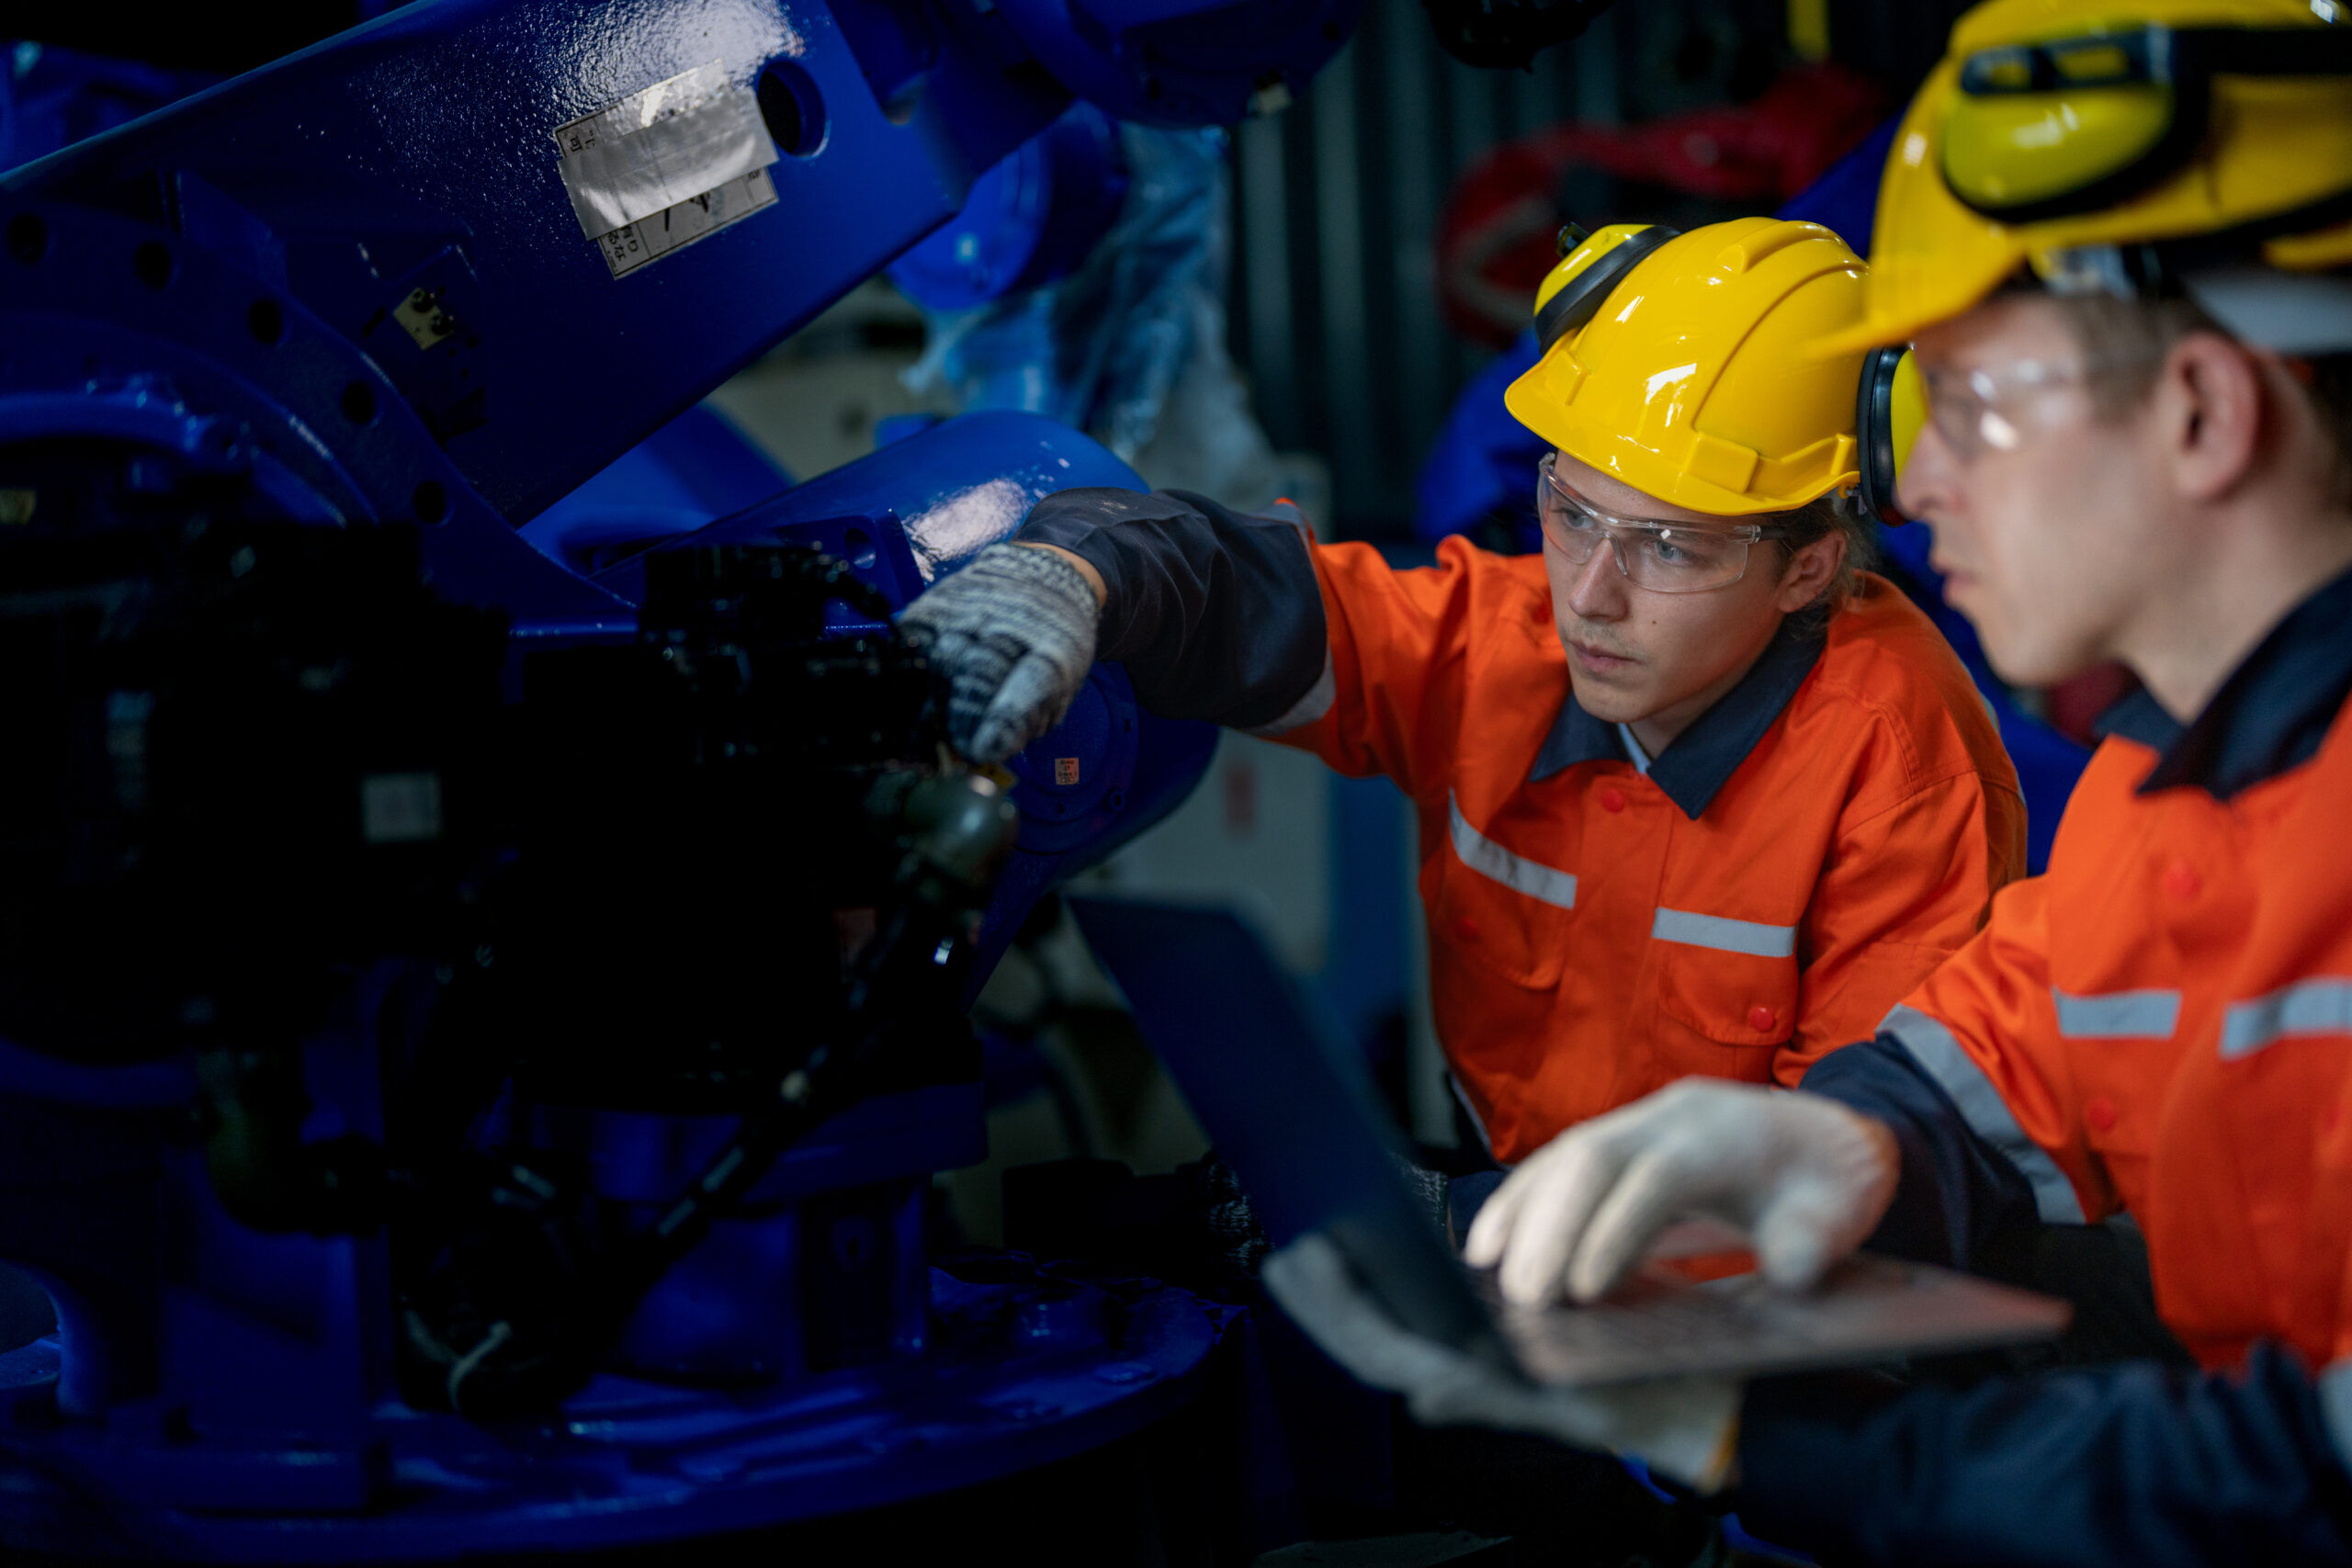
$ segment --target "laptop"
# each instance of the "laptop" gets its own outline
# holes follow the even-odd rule
[[[1317,1230],[1331,1237],[1369,1294],[1405,1329],[1544,1385],[1600,1386],[1696,1373],[1759,1376],[2011,1345],[2054,1337],[2069,1320],[2067,1303],[1942,1269],[1866,1254],[1844,1261],[1812,1292],[1778,1291],[1755,1271],[1743,1235],[1713,1222],[1688,1221],[1665,1233],[1631,1280],[1600,1303],[1532,1309],[1503,1304],[1488,1271],[1471,1271],[1412,1194],[1397,1162],[1405,1146],[1375,1095],[1356,1052],[1318,998],[1283,972],[1264,940],[1236,910],[1223,905],[1070,895],[1067,901],[1095,955],[1125,996],[1138,1027],[1238,1178],[1276,1247]]]

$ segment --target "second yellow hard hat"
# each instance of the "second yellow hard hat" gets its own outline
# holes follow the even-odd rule
[[[2026,266],[2070,287],[2065,272],[2145,246],[2193,243],[2207,253],[2290,273],[2318,273],[2352,265],[2352,28],[2338,0],[1991,0],[1964,15],[1897,133],[1880,190],[1866,318],[1821,347],[1840,355],[1871,344],[1895,343],[1973,306]]]
[[[1824,337],[1851,333],[1862,319],[1865,265],[1833,231],[1813,223],[1751,218],[1710,225],[1684,233],[1620,224],[1588,236],[1561,261],[1538,295],[1539,336],[1547,340],[1540,363],[1509,387],[1505,402],[1517,419],[1561,450],[1655,498],[1709,513],[1742,515],[1792,509],[1859,479],[1856,408],[1864,349],[1825,359],[1815,348]]]

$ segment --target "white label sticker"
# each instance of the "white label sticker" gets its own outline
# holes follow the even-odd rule
[[[584,234],[603,243],[607,236],[725,188],[775,162],[779,154],[762,120],[754,93],[728,80],[722,63],[716,61],[654,85],[605,109],[564,124],[552,132],[560,155],[561,176]]]
[[[619,228],[600,237],[599,245],[614,277],[619,277],[776,202],[777,196],[765,168],[761,168],[668,209],[647,220]]]

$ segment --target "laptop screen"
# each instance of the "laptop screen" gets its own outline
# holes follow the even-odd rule
[[[1269,1235],[1279,1247],[1311,1230],[1327,1233],[1340,1246],[1369,1292],[1404,1327],[1503,1367],[1513,1363],[1451,1247],[1413,1200],[1398,1164],[1396,1137],[1351,1044],[1317,998],[1283,972],[1262,938],[1227,907],[1071,896],[1068,901],[1092,951],[1124,992],[1141,1032],[1165,1063],[1187,1101],[1240,1180]]]

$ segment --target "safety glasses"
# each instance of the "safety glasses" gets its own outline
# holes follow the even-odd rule
[[[1622,573],[1636,586],[1659,593],[1697,592],[1728,586],[1742,579],[1752,544],[1788,536],[1785,528],[1759,525],[1708,525],[1623,517],[1600,510],[1570,488],[1555,472],[1555,455],[1547,455],[1539,462],[1538,513],[1545,543],[1578,567],[1589,562],[1605,539]]]
[[[2215,75],[2302,76],[2352,75],[2352,28],[2176,28],[2152,25],[2136,29],[1981,51],[1964,61],[1941,133],[1941,168],[1946,184],[1959,200],[1977,212],[2012,225],[2102,209],[2144,191],[2186,166],[2206,138]]]
[[[1987,449],[2011,451],[2021,446],[2027,430],[2047,423],[2050,404],[2039,395],[2071,387],[2086,386],[2136,371],[2147,361],[2134,360],[2067,366],[2026,360],[1979,369],[1930,368],[1920,371],[1928,420],[1958,460],[1970,463]]]

